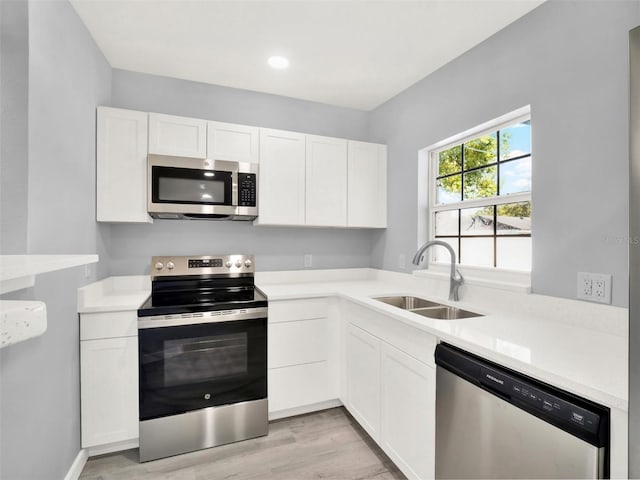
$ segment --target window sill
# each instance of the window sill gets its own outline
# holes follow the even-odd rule
[[[466,266],[458,265],[458,269],[464,278],[465,284],[474,285],[522,293],[531,293],[531,277],[530,272],[522,271]],[[450,271],[450,265],[443,263],[431,263],[427,269],[415,270],[412,274],[418,277],[443,279],[449,277]]]

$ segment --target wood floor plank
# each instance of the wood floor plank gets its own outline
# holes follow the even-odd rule
[[[90,458],[80,476],[81,480],[254,480],[265,478],[283,480],[331,479],[338,480],[402,480],[406,478],[391,461],[342,407],[279,420],[270,423],[268,436],[253,439],[144,463],[139,462],[137,449]]]

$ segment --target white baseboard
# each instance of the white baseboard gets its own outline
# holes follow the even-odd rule
[[[87,461],[88,457],[87,451],[85,449],[81,449],[76,458],[72,464],[68,472],[64,478],[64,480],[77,480],[80,476],[85,465]]]
[[[282,410],[273,412],[269,412],[269,421],[289,417],[304,414],[341,406],[344,404],[338,399],[334,399],[326,401]]]

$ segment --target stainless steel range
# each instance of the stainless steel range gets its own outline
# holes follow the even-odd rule
[[[139,345],[139,434],[140,458],[142,462],[264,435],[268,433],[267,366],[267,298],[255,287],[253,255],[222,255],[187,257],[153,257],[151,265],[152,295],[138,311]]]

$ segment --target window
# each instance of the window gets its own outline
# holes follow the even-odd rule
[[[454,141],[447,141],[429,151],[429,192],[430,233],[433,239],[444,241],[452,246],[460,264],[526,271],[531,271],[531,171],[532,161],[530,116],[526,114],[487,126],[471,134],[461,136]],[[449,262],[448,253],[443,249],[437,248],[433,250],[433,261]]]

